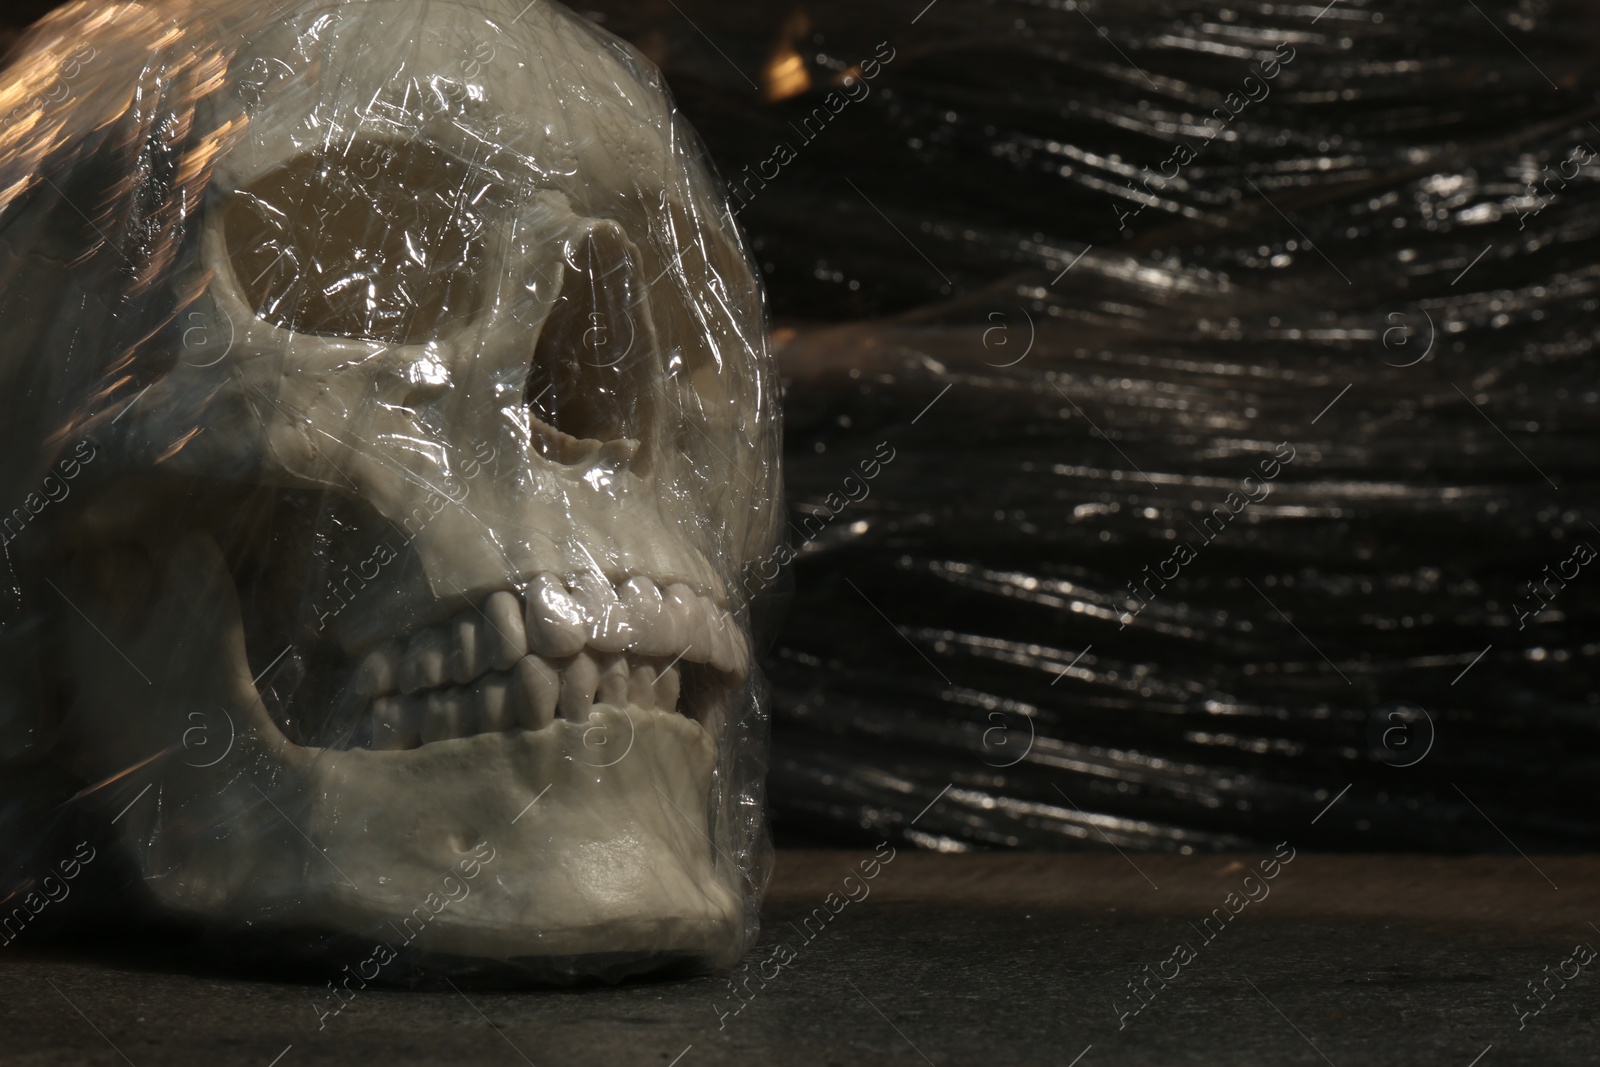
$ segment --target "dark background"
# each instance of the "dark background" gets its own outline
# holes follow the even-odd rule
[[[1585,567],[1539,611],[1526,584],[1600,536],[1595,506],[1598,162],[1531,191],[1600,139],[1600,17],[1580,3],[1062,3],[726,4],[652,0],[579,7],[656,60],[727,181],[738,184],[784,141],[795,155],[738,213],[766,279],[786,381],[786,446],[795,588],[766,664],[775,689],[770,799],[779,844],[869,844],[884,838],[947,851],[992,846],[1198,850],[1265,847],[1289,835],[1308,848],[1526,852],[1592,849],[1596,842],[1600,566]],[[1282,442],[1295,450],[1266,499],[1249,507],[1131,620],[1127,584],[1168,554]],[[1204,119],[1287,49],[1269,97],[1247,105],[1171,180],[1131,185],[1183,144],[1205,142]],[[882,42],[895,57],[812,139],[798,128]],[[859,500],[824,522],[827,497],[851,490],[881,444],[894,452]],[[20,26],[50,5],[14,4],[4,17]]]

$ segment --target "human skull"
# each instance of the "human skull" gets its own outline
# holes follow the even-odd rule
[[[23,500],[52,462],[72,462],[70,492],[6,537],[20,604],[0,654],[0,756],[35,795],[65,769],[80,799],[102,813],[160,906],[222,929],[301,930],[376,939],[430,960],[515,960],[533,976],[617,975],[685,960],[728,964],[751,937],[764,867],[763,718],[741,574],[770,554],[778,535],[777,413],[759,289],[727,209],[653,70],[625,45],[547,0],[322,0],[262,14],[259,3],[81,4],[43,23],[11,73],[4,100],[40,96],[30,122],[0,134],[7,456],[6,499]],[[67,61],[79,67],[65,100],[43,91]]]

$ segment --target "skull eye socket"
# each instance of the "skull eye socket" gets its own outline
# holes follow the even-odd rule
[[[344,150],[303,155],[236,191],[223,208],[223,230],[233,270],[253,310],[261,319],[295,332],[365,339],[393,344],[418,344],[436,338],[449,323],[469,317],[481,303],[476,280],[484,271],[486,219],[481,212],[494,199],[491,181],[479,171],[427,144],[363,142]]]

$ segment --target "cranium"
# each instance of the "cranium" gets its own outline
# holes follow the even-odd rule
[[[15,804],[63,782],[104,817],[160,906],[224,929],[308,930],[380,940],[443,957],[522,961],[534,975],[619,974],[686,959],[717,965],[735,959],[753,931],[763,867],[763,717],[739,575],[773,549],[778,529],[777,415],[758,286],[727,210],[653,70],[625,45],[547,0],[376,0],[273,5],[168,3],[83,5],[45,22],[11,73],[6,98],[34,109],[3,136],[6,499],[27,502],[52,462],[76,456],[69,494],[7,534],[20,607],[6,626],[0,741]],[[80,67],[64,101],[45,91],[70,53]]]

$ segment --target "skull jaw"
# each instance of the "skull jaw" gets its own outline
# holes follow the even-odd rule
[[[127,772],[115,791],[120,798],[157,787],[119,816],[117,829],[159,905],[222,930],[310,930],[461,962],[511,961],[527,976],[557,980],[590,974],[609,978],[686,960],[716,968],[736,961],[746,938],[738,872],[712,845],[707,813],[717,755],[715,739],[702,725],[669,711],[597,705],[586,722],[555,721],[543,730],[477,735],[400,751],[318,749],[291,744],[273,722],[251,681],[237,599],[219,551],[207,535],[190,535],[177,546],[144,596],[124,577],[114,589],[78,587],[73,598],[86,609],[67,634],[80,685],[73,713],[74,729],[93,738],[91,775],[109,777]],[[164,660],[172,667],[147,683],[136,671]],[[107,639],[128,657],[108,656]]]
[[[291,750],[282,781],[270,794],[281,814],[246,785],[237,799],[248,856],[191,842],[171,875],[147,865],[146,874],[161,903],[206,920],[240,928],[270,915],[272,925],[370,936],[374,944],[461,958],[530,961],[527,957],[567,957],[617,953],[698,958],[716,966],[729,961],[743,937],[740,897],[731,865],[720,863],[703,830],[715,751],[709,734],[691,720],[656,709],[598,707],[585,724],[557,721],[543,731],[478,735],[396,752]]]

